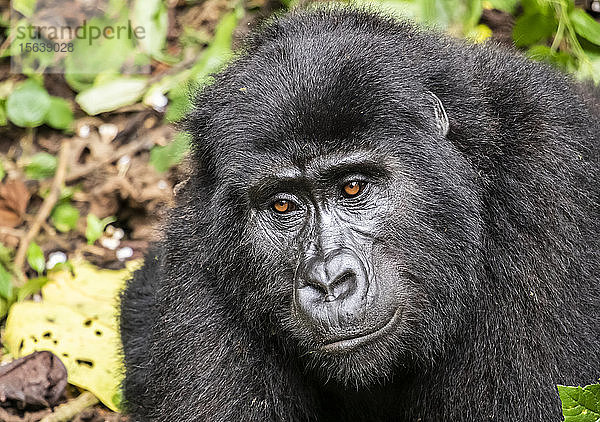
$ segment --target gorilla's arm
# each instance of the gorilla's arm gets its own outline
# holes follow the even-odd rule
[[[252,421],[310,420],[306,413],[306,403],[312,401],[307,392],[302,392],[298,380],[302,378],[295,367],[282,365],[269,350],[269,345],[256,340],[257,336],[239,323],[233,310],[226,307],[210,289],[209,274],[192,274],[191,267],[172,265],[165,261],[164,252],[147,258],[144,268],[136,273],[123,295],[121,326],[127,372],[126,382],[127,408],[135,421]],[[163,282],[179,278],[179,283]]]

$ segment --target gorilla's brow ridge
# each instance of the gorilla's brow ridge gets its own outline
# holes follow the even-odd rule
[[[263,198],[274,194],[278,192],[304,188],[316,183],[336,183],[345,176],[353,174],[359,174],[374,178],[382,178],[389,174],[391,170],[385,165],[385,161],[366,152],[361,154],[339,155],[320,157],[312,161],[303,168],[293,165],[260,175],[251,185],[249,189],[250,196],[256,198]]]

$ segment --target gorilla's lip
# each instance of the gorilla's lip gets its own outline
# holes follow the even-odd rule
[[[401,307],[398,307],[391,319],[382,327],[374,331],[369,333],[334,341],[334,342],[324,344],[320,349],[321,351],[330,353],[346,351],[358,347],[392,331],[396,326],[400,320],[402,315]]]

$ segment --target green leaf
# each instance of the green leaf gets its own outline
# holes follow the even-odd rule
[[[577,34],[591,42],[597,45],[600,45],[600,24],[593,18],[583,10],[575,7],[569,14],[569,17]]]
[[[165,116],[166,120],[173,123],[179,121],[187,115],[190,110],[191,106],[190,100],[191,96],[188,90],[189,86],[185,84],[181,84],[170,91],[168,95],[170,101]]]
[[[533,60],[540,61],[545,61],[568,72],[572,72],[576,67],[576,61],[575,57],[565,52],[552,50],[550,47],[543,45],[534,45],[527,50],[527,56]]]
[[[145,29],[145,36],[140,38],[139,41],[145,51],[154,56],[158,55],[161,51],[165,44],[166,40],[168,25],[168,21],[167,8],[163,0],[136,0],[132,18],[136,26],[141,27]]]
[[[45,120],[48,125],[56,129],[67,129],[72,122],[74,117],[69,102],[62,98],[54,96],[50,98],[50,106],[48,112],[46,113]]]
[[[13,300],[14,294],[14,289],[12,281],[12,276],[1,263],[0,265],[0,296],[10,302]]]
[[[127,36],[123,35],[110,38],[101,37],[90,43],[88,38],[78,38],[73,41],[73,52],[67,55],[65,59],[65,79],[71,87],[79,92],[92,87],[98,74],[119,74],[126,60],[135,55],[134,42]],[[127,9],[123,8],[114,15],[120,18],[118,22],[108,17],[90,19],[85,27],[88,32],[91,27],[101,28],[127,26]],[[127,3],[119,2],[121,7],[125,7]]]
[[[51,216],[51,220],[53,224],[59,231],[63,232],[67,232],[76,228],[80,215],[79,210],[68,203],[63,203],[56,206],[53,210]]]
[[[557,386],[562,404],[562,408],[565,422],[598,422],[600,419],[600,384],[595,384],[582,387],[567,386],[559,385]]]
[[[52,154],[41,152],[34,155],[31,159],[30,163],[25,167],[25,171],[26,175],[29,179],[35,179],[35,180],[47,178],[53,176],[56,170],[57,164],[57,159]]]
[[[519,47],[528,46],[551,37],[556,29],[558,24],[553,16],[547,16],[540,14],[525,14],[516,19],[512,34],[515,45]]]
[[[150,153],[150,164],[153,165],[158,172],[164,172],[174,165],[181,161],[190,147],[190,136],[184,133],[178,133],[173,141],[169,144],[165,146],[155,146]]]
[[[116,221],[116,217],[107,217],[101,220],[93,214],[88,214],[87,219],[87,225],[85,234],[88,242],[88,244],[92,244],[101,237],[103,233],[106,226],[111,223]]]
[[[488,0],[489,3],[492,9],[496,9],[502,11],[512,14],[515,12],[517,5],[519,2],[519,0]]]
[[[1,161],[0,162],[0,182],[2,181],[5,175],[5,172],[4,167]]]
[[[30,17],[33,13],[35,11],[37,0],[13,0],[11,4],[13,9],[19,12],[26,17]]]
[[[28,248],[27,253],[27,260],[32,269],[39,273],[43,273],[45,269],[45,260],[43,252],[40,246],[35,243],[36,242],[31,242]]]
[[[37,278],[32,278],[27,281],[26,284],[19,288],[17,292],[17,301],[24,301],[27,297],[36,293],[50,280],[46,277],[35,277]]]
[[[138,101],[142,96],[146,88],[147,80],[144,78],[129,78],[121,77],[93,87],[82,92],[77,95],[76,101],[87,114],[94,115],[103,112],[111,111],[123,106],[132,104]]]
[[[50,107],[50,97],[44,88],[31,79],[29,79],[17,87],[8,98],[6,104],[8,118],[17,126],[26,127],[33,127],[38,126],[43,123],[45,115]]]

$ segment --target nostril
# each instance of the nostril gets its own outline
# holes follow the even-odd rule
[[[352,271],[347,271],[342,274],[334,279],[330,286],[332,292],[335,299],[341,299],[353,294],[357,287],[357,279],[356,274]]]
[[[312,278],[308,278],[303,280],[305,285],[311,288],[317,292],[319,294],[323,296],[329,296],[330,294],[331,293],[327,283],[320,281],[322,280]]]
[[[335,289],[342,286],[352,282],[355,278],[356,276],[354,272],[352,271],[347,271],[342,274],[338,276],[330,283],[330,288]]]

